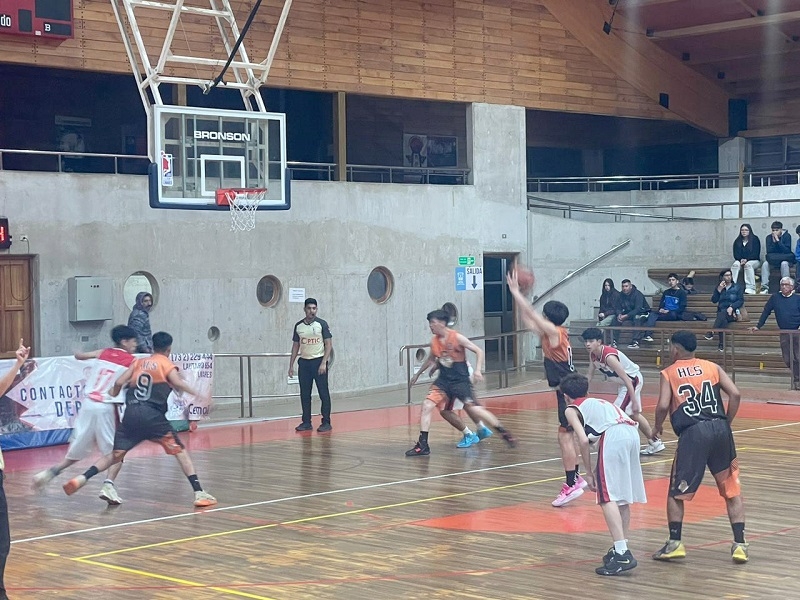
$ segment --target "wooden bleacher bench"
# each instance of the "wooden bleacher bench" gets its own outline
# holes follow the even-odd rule
[[[662,268],[648,269],[648,277],[655,283],[663,287],[667,287],[667,278],[670,273],[676,273],[681,280],[688,275],[689,271],[696,271],[693,278],[695,288],[702,293],[708,292],[709,296],[719,281],[719,273],[725,266],[719,267],[702,267],[671,269],[667,268]]]

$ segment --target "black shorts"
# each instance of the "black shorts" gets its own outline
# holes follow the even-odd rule
[[[685,430],[679,435],[677,447],[673,461],[669,493],[670,497],[685,500],[691,500],[701,484],[707,466],[714,477],[720,493],[723,497],[731,498],[739,495],[738,463],[732,431],[727,420],[720,419],[701,421]]]
[[[560,430],[572,433],[573,429],[567,420],[565,411],[567,406],[566,398],[562,391],[557,389],[556,393],[558,405],[558,415]]]
[[[440,381],[438,380],[432,384],[427,398],[440,406],[440,410],[453,410],[455,401],[459,400],[466,405],[478,405],[475,396],[473,388],[469,380],[456,382]]]
[[[568,362],[560,362],[554,361],[546,357],[543,362],[543,363],[549,387],[557,387],[560,383],[562,378],[567,375],[575,372],[573,365]]]
[[[133,404],[126,407],[125,413],[122,421],[117,428],[114,441],[114,450],[129,451],[142,442],[147,440],[160,443],[168,454],[178,454],[184,447],[173,428],[163,413],[156,409],[143,404]]]

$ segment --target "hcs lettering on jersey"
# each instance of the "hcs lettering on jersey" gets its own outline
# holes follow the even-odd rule
[[[687,377],[698,376],[703,375],[703,369],[698,365],[694,365],[690,367],[681,367],[677,369],[678,376],[682,378]]]

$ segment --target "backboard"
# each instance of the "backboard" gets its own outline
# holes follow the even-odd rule
[[[153,109],[153,119],[150,140],[152,162],[149,173],[149,191],[151,208],[209,210],[229,210],[228,206],[218,206],[215,199],[217,189],[226,188],[260,188],[269,190],[259,205],[259,210],[285,210],[290,208],[290,184],[286,162],[286,123],[284,114],[278,113],[213,109],[165,105],[155,105]]]

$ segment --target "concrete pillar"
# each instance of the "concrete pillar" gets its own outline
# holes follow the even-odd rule
[[[746,139],[742,137],[720,139],[718,149],[718,168],[720,173],[738,173],[740,167],[740,163],[746,164]],[[720,182],[720,187],[732,188],[738,186],[738,182],[735,178]]]
[[[471,170],[469,182],[476,186],[479,195],[490,195],[493,201],[516,206],[526,206],[526,152],[525,109],[521,107],[476,103],[468,106],[467,117],[467,141],[468,163]]]

